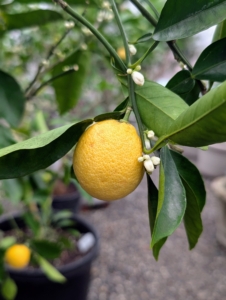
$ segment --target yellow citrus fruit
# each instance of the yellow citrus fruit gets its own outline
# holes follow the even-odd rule
[[[74,152],[73,163],[74,172],[82,188],[92,196],[99,199],[109,201],[120,199],[131,193],[139,184],[143,177],[144,173],[143,163],[138,162],[138,157],[142,156],[142,146],[140,138],[137,133],[135,128],[130,124],[113,120],[107,120],[95,123],[88,128],[79,139]]]
[[[125,60],[126,59],[126,55],[124,47],[121,47],[117,49],[117,53],[122,60]]]
[[[26,245],[22,244],[15,244],[7,249],[5,255],[5,260],[9,266],[16,268],[23,268],[27,266],[30,260],[31,251],[30,250]]]

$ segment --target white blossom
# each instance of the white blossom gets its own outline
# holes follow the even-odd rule
[[[145,82],[143,74],[139,73],[141,72],[133,71],[131,75],[133,80],[135,83],[136,84],[140,86],[143,86],[144,82]]]
[[[130,44],[128,45],[129,49],[131,55],[135,55],[137,52],[137,50],[135,46]]]
[[[151,159],[152,162],[155,166],[160,164],[160,158],[156,156],[152,156]]]
[[[146,160],[144,162],[144,166],[148,173],[150,174],[154,171],[154,167],[153,163],[151,159]]]
[[[154,131],[151,130],[147,132],[147,137],[150,139],[152,139],[155,135]]]

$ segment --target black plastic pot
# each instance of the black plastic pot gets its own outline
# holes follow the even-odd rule
[[[77,188],[75,184],[71,183],[70,183],[68,187],[68,192],[64,194],[58,195],[53,195],[52,207],[54,211],[59,212],[57,211],[65,210],[69,210],[73,213],[78,213],[80,209],[81,203],[81,197],[80,193]]]
[[[86,300],[87,298],[88,290],[90,282],[90,278],[91,264],[98,254],[99,246],[99,240],[98,235],[94,227],[79,216],[73,216],[72,219],[75,220],[76,224],[75,228],[82,233],[90,232],[94,234],[96,242],[93,248],[82,258],[76,261],[70,263],[59,268],[58,269],[67,279],[66,283],[61,284],[49,280],[40,269],[35,270],[27,269],[18,270],[9,268],[9,273],[12,279],[14,279],[18,288],[18,293],[15,300],[48,300],[52,299],[57,300]],[[9,219],[5,217],[0,219],[0,230],[6,231],[11,229],[11,223]],[[20,217],[15,217],[15,220],[19,227],[24,228],[24,223]],[[0,295],[0,299],[3,300],[3,299]]]

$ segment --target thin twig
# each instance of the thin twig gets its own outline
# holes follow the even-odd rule
[[[73,67],[72,69],[68,70],[57,75],[44,82],[36,89],[26,96],[26,99],[29,100],[39,92],[40,90],[53,81],[59,78],[67,75],[76,71]]]

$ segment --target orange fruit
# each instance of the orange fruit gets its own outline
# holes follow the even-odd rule
[[[22,244],[14,244],[13,246],[9,247],[6,251],[5,256],[5,260],[9,266],[16,268],[23,268],[27,266],[30,260],[31,251],[30,250],[26,245]]]
[[[107,120],[95,123],[88,128],[79,139],[74,152],[73,161],[73,166],[75,174],[82,188],[92,196],[99,199],[109,201],[116,200],[124,197],[131,193],[138,186],[144,175],[144,168],[142,163],[138,162],[138,157],[142,156],[142,144],[140,138],[137,133],[135,127],[128,123],[116,121],[117,120]]]
[[[117,49],[117,53],[119,57],[123,60],[127,59],[126,58],[126,55],[124,47],[121,47]]]

